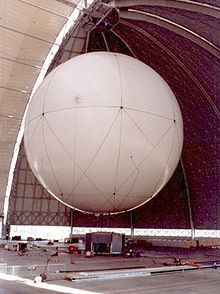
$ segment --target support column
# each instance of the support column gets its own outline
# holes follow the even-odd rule
[[[131,238],[135,237],[134,236],[134,232],[133,221],[133,211],[131,211],[130,214],[130,224],[131,234]]]
[[[70,237],[71,237],[73,233],[73,218],[74,214],[73,213],[73,209],[71,209],[70,212],[70,223],[71,221],[70,226],[71,224]]]
[[[191,203],[190,199],[190,195],[187,181],[185,172],[182,160],[181,158],[181,165],[183,173],[185,185],[187,197],[188,208],[189,212],[190,223],[191,231],[191,239],[194,240],[195,240],[195,231],[193,219],[192,214]]]

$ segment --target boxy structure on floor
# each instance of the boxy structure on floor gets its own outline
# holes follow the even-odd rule
[[[125,238],[124,234],[120,234],[111,232],[96,232],[92,233],[87,233],[86,235],[85,246],[85,250],[94,254],[121,254],[123,251]]]

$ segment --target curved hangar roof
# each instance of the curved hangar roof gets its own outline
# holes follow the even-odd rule
[[[219,211],[219,128],[219,93],[220,33],[219,29],[220,5],[217,0],[158,0],[150,1],[132,0],[119,0],[115,1],[95,1],[92,8],[83,10],[83,14],[64,40],[49,69],[50,71],[59,64],[81,53],[104,50],[128,54],[141,60],[156,70],[169,84],[176,96],[180,105],[184,121],[185,131],[185,138],[182,156],[182,165],[189,194],[191,198],[191,205],[196,227],[200,227],[205,217],[209,220],[205,226],[215,228],[220,227],[220,221],[217,216]],[[4,47],[1,51],[2,74],[0,87],[1,95],[1,164],[0,168],[1,179],[2,211],[8,173],[14,145],[23,113],[32,88],[41,67],[46,54],[54,41],[56,35],[72,10],[71,1],[32,1],[11,0],[3,2],[4,13],[1,19],[1,27]],[[19,19],[11,16],[19,11],[25,15]],[[47,7],[43,9],[36,8],[35,4],[40,2],[41,7],[47,3]],[[34,4],[32,13],[23,13]],[[16,4],[17,10],[11,7]],[[16,42],[12,44],[16,37]]]
[[[66,23],[74,10],[77,12],[82,9],[82,1],[78,0],[2,0],[0,3],[0,214],[3,213],[4,202],[6,191],[10,166],[18,134],[26,106],[31,94],[33,87],[40,72],[43,68],[44,62],[50,50],[54,44],[58,49],[59,45],[56,46],[56,38],[62,28]]]

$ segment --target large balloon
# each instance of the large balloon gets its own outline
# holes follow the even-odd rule
[[[141,205],[153,197],[161,190],[171,177],[178,163],[181,153],[183,142],[183,124],[180,109],[172,91],[163,79],[151,68],[138,60],[122,54],[102,52],[97,52],[80,55],[59,66],[48,75],[38,89],[31,102],[28,111],[25,124],[25,147],[28,160],[33,171],[40,183],[55,197],[66,205],[85,212],[100,213],[115,213],[129,210]]]

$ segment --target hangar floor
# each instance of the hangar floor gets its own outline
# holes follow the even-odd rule
[[[219,249],[198,249],[156,248],[143,252],[143,250],[140,258],[124,258],[120,256],[97,256],[89,258],[76,254],[70,254],[63,252],[51,258],[46,271],[47,281],[43,283],[34,283],[34,278],[44,271],[47,260],[47,256],[51,255],[53,248],[50,253],[39,249],[28,251],[27,254],[20,256],[18,252],[8,251],[4,249],[0,250],[0,294],[31,293],[78,293],[76,294],[100,293],[207,293],[217,294],[220,290],[220,268],[216,269],[212,268],[199,269],[193,265],[199,262],[210,264],[214,261],[219,265],[220,253]],[[182,263],[187,263],[185,270],[175,271],[181,267],[173,265],[174,259],[178,257]],[[75,278],[72,281],[64,279],[64,277]],[[153,274],[148,274],[148,269],[152,269]],[[167,270],[166,272],[160,272],[161,268]],[[192,263],[194,269],[189,270]],[[165,262],[168,266],[162,266]]]

